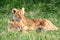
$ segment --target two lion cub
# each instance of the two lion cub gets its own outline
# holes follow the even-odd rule
[[[43,18],[34,19],[30,19],[24,16],[24,11],[25,13],[24,8],[20,9],[13,8],[15,9],[12,10],[13,16],[13,20],[9,20],[8,22],[10,27],[9,27],[8,31],[10,31],[10,28],[12,30],[19,29],[23,31],[27,31],[30,32],[28,31],[39,29],[39,28],[45,30],[58,30],[58,29],[55,25],[54,26],[50,20]]]

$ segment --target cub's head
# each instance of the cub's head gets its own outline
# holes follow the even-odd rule
[[[22,15],[23,17],[24,14],[24,8],[20,9],[13,8],[12,11],[15,21],[16,20],[20,19]]]

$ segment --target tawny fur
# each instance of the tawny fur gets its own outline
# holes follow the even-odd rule
[[[15,30],[21,30],[22,28],[21,24],[20,23],[20,22],[12,20],[8,20],[8,25],[9,23],[8,27],[9,25],[8,30],[8,32]]]
[[[50,20],[43,18],[34,19],[30,19],[24,16],[24,8],[20,9],[14,9],[12,10],[14,17],[15,15],[15,20],[18,20],[22,26],[23,29],[26,30],[34,30],[38,28],[42,28],[46,30],[58,30],[58,28],[54,25],[53,24]],[[14,23],[14,25],[15,25],[15,24]]]

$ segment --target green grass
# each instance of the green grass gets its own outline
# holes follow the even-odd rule
[[[26,0],[25,1],[23,0],[18,0],[20,1],[16,0],[8,0],[10,1],[6,0],[1,0],[3,1],[0,0],[0,40],[60,40],[60,30],[56,31],[48,31],[38,32],[32,31],[32,32],[25,34],[27,33],[21,33],[21,32],[16,30],[16,31],[11,32],[7,32],[8,24],[8,19],[12,19],[12,12],[11,12],[13,8],[18,8],[25,7],[25,12],[26,10],[25,16],[29,18],[35,19],[36,18],[47,18],[48,19],[55,25],[60,29],[60,1],[59,0],[55,1],[57,0],[53,1],[55,0],[49,0],[51,1],[45,0],[46,1],[42,0],[39,0],[41,1],[37,0],[33,1],[34,0],[28,0],[30,1]],[[54,3],[54,4],[53,5],[53,3]]]

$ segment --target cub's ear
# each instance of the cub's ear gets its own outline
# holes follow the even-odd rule
[[[17,9],[15,8],[13,8],[12,11],[12,13],[16,13]]]
[[[25,8],[23,6],[22,10],[24,11]]]
[[[22,8],[23,14],[24,16],[25,11],[24,10],[25,8],[24,7]]]

